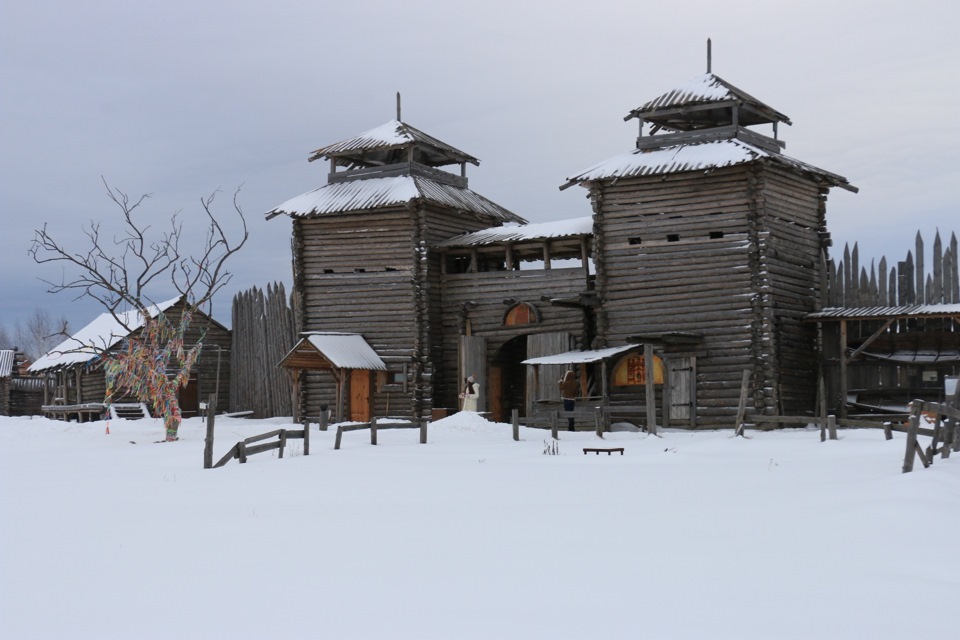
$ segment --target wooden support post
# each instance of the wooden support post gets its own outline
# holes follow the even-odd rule
[[[339,450],[340,448],[343,430],[342,425],[338,425],[335,440],[335,445],[334,449]]]
[[[595,423],[596,435],[601,438],[603,438],[604,426],[603,411],[601,407],[595,407]]]
[[[216,395],[212,394],[209,398],[206,420],[206,434],[204,444],[204,456],[203,469],[209,469],[213,467],[214,424],[215,420],[215,410],[211,410],[211,407],[215,407],[216,399]]]
[[[743,436],[743,425],[748,391],[750,379],[750,371],[746,368],[742,373],[742,378],[741,389],[735,426],[735,436]]]
[[[428,421],[424,420],[420,422],[420,441],[419,439],[420,444],[427,444],[428,426]]]
[[[370,435],[371,445],[377,445],[377,418],[373,417],[370,421]]]
[[[921,410],[921,401],[915,400],[910,407],[910,415],[908,422],[905,456],[902,471],[904,473],[912,472],[913,468],[915,452],[918,450],[917,435],[917,431],[919,424],[919,417]]]
[[[512,429],[513,441],[519,441],[519,410],[515,408],[511,411]]]
[[[835,415],[832,414],[827,417],[827,428],[830,441],[831,440],[837,440],[837,424]]]
[[[657,434],[655,393],[654,380],[654,357],[652,344],[644,344],[644,363],[646,384],[645,385],[645,393],[647,429],[648,433],[653,434]]]
[[[847,404],[848,382],[847,358],[846,354],[847,346],[847,324],[846,320],[840,320],[840,351],[839,355],[840,369],[840,394],[839,403],[840,419],[847,419]]]
[[[319,430],[324,431],[328,431],[329,410],[325,408],[321,407],[319,419]]]
[[[893,436],[892,435],[892,429],[890,423],[884,423],[883,427],[884,431],[885,439],[887,440],[891,440]]]
[[[278,458],[282,459],[284,455],[284,452],[287,440],[287,433],[286,429],[281,429],[279,436],[279,451]]]
[[[559,416],[559,412],[555,410],[550,413],[551,419],[551,435],[554,440],[558,440],[558,432]]]
[[[242,464],[247,462],[246,446],[245,442],[242,441],[237,443],[237,457],[240,463]]]

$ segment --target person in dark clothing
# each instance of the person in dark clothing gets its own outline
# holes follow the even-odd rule
[[[563,402],[564,411],[573,411],[575,407],[575,403],[578,391],[578,386],[573,371],[568,369],[565,373],[563,378],[558,382],[560,389],[560,395]],[[574,431],[574,420],[572,417],[568,419],[568,431]]]

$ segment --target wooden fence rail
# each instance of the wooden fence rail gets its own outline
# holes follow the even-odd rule
[[[905,456],[902,471],[906,473],[912,472],[915,458],[919,458],[925,468],[932,464],[937,453],[941,454],[942,459],[949,458],[951,451],[960,451],[960,409],[944,404],[914,400],[910,406],[911,410],[906,429],[907,436]],[[920,420],[923,415],[934,416],[934,427],[930,429],[920,428]],[[931,437],[931,444],[925,450],[917,440],[920,435]]]
[[[369,423],[361,423],[341,424],[337,425],[334,450],[340,450],[342,439],[342,434],[347,432],[370,429],[371,445],[378,445],[378,431],[389,429],[420,429],[420,444],[427,444],[428,421],[421,421],[420,423],[410,422],[385,422],[374,417]]]
[[[303,439],[303,455],[310,455],[310,434],[309,425],[304,425],[304,429],[287,429],[283,428],[249,437],[236,443],[216,464],[212,464],[215,421],[215,414],[211,411],[207,416],[206,433],[204,451],[204,468],[218,468],[223,466],[233,459],[237,459],[242,463],[246,463],[249,456],[277,449],[279,458],[283,458],[285,448],[289,439]],[[216,397],[211,394],[209,407],[216,407]],[[264,442],[275,438],[274,442]]]

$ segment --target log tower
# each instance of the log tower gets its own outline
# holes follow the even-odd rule
[[[284,214],[293,219],[293,261],[297,331],[335,331],[360,333],[390,368],[385,376],[364,380],[351,378],[349,392],[352,419],[369,419],[369,415],[391,415],[429,418],[433,404],[433,379],[438,373],[432,351],[440,351],[439,258],[430,254],[428,247],[457,234],[525,220],[467,188],[466,164],[479,165],[479,160],[399,120],[399,118],[350,139],[315,150],[308,159],[329,161],[328,184],[279,205],[266,214],[268,219]],[[317,416],[321,404],[333,401],[334,383],[328,375],[312,374],[301,387],[301,408],[306,416]],[[457,174],[441,167],[459,166]]]
[[[696,427],[732,427],[737,410],[743,372],[750,372],[748,408],[763,414],[792,414],[813,411],[817,383],[816,334],[801,319],[819,306],[825,251],[829,241],[825,218],[827,191],[834,186],[856,191],[846,179],[784,155],[777,127],[792,122],[784,115],[710,72],[629,112],[624,120],[638,120],[639,133],[634,150],[600,163],[570,179],[561,188],[577,185],[587,188],[593,205],[597,288],[603,307],[598,316],[598,333],[609,345],[654,341],[668,358],[672,353],[696,359]],[[672,344],[665,336],[684,336]],[[754,127],[772,127],[763,134]]]

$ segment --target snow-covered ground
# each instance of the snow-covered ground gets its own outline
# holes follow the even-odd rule
[[[798,429],[732,438],[729,432],[612,433],[600,442],[593,434],[560,432],[559,455],[544,455],[549,432],[521,429],[521,442],[512,442],[510,425],[488,423],[470,413],[432,423],[427,446],[419,444],[416,430],[382,431],[374,448],[366,431],[344,433],[342,450],[333,451],[334,432],[312,431],[311,455],[302,456],[302,441],[292,441],[283,460],[271,452],[213,470],[202,470],[203,420],[186,420],[178,444],[152,444],[164,434],[159,421],[113,421],[106,436],[103,423],[69,424],[42,419],[0,418],[0,638],[193,639],[244,638],[851,638],[958,637],[957,604],[960,599],[960,456],[902,475],[903,435],[886,442],[881,431],[842,431],[839,441],[820,442],[819,431]],[[217,419],[215,460],[239,439],[289,424],[284,420]],[[624,446],[626,455],[583,455],[582,446]]]

